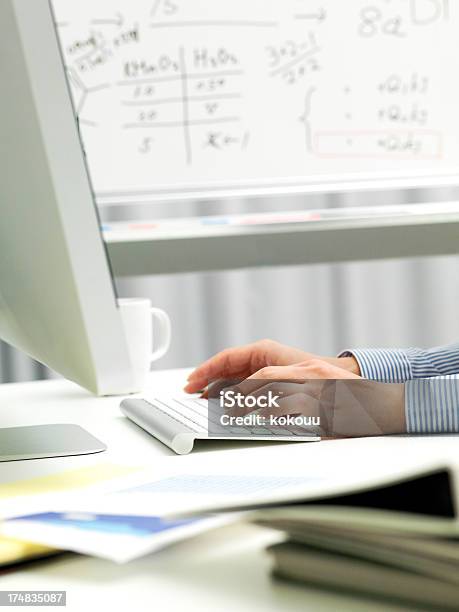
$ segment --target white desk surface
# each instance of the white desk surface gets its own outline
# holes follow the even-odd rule
[[[264,549],[269,544],[279,540],[278,534],[249,526],[232,526],[219,529],[123,566],[97,559],[73,555],[40,562],[0,575],[0,590],[67,590],[67,609],[72,611],[113,610],[153,610],[214,612],[259,610],[287,612],[291,610],[388,611],[402,608],[275,581],[269,576],[270,560]],[[0,427],[59,422],[79,423],[108,444],[108,452],[83,457],[0,463],[0,482],[31,477],[61,468],[66,469],[122,459],[132,464],[158,466],[168,463],[186,471],[190,466],[206,468],[211,462],[227,469],[236,464],[250,466],[262,461],[275,470],[289,464],[309,474],[318,465],[328,464],[337,470],[356,469],[365,465],[431,456],[440,459],[456,459],[459,439],[453,435],[421,438],[381,438],[333,441],[307,444],[202,442],[191,455],[179,457],[123,417],[118,410],[120,398],[95,398],[72,383],[58,380],[0,386]],[[152,373],[150,384],[155,393],[177,394],[185,382],[185,370]]]

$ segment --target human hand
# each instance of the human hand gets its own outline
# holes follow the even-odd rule
[[[404,385],[381,383],[365,380],[353,374],[318,360],[313,360],[304,364],[297,364],[290,366],[266,368],[229,389],[255,399],[269,396],[277,398],[274,406],[258,409],[256,413],[273,425],[271,417],[303,416],[314,422],[320,421],[319,435],[326,437],[372,436],[405,433],[406,427],[404,408]],[[242,404],[228,410],[228,414],[235,416],[243,416],[252,412]]]
[[[190,374],[185,390],[189,393],[195,393],[205,388],[212,381],[220,379],[245,379],[265,368],[284,366],[292,366],[296,364],[305,364],[318,361],[341,369],[356,375],[360,374],[358,363],[353,357],[337,358],[319,357],[313,354],[269,340],[263,340],[243,346],[227,349],[214,356],[202,364]]]

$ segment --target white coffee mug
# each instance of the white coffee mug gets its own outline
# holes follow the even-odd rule
[[[129,354],[133,370],[135,390],[139,391],[144,388],[152,363],[165,355],[169,348],[171,339],[171,325],[169,317],[162,309],[152,307],[151,300],[144,298],[125,298],[117,300],[127,340]],[[153,326],[153,318],[157,324]]]

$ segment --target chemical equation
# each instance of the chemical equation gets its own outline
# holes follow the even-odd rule
[[[80,73],[85,73],[105,66],[108,62],[114,58],[116,52],[127,45],[138,43],[140,39],[139,26],[135,24],[131,26],[125,27],[124,17],[120,16],[119,20],[112,21],[108,19],[96,19],[91,21],[91,28],[88,35],[73,40],[64,46],[64,52],[67,64],[76,70]],[[111,33],[114,25],[117,31]]]
[[[364,130],[360,131],[317,131],[314,136],[314,148],[316,156],[331,159],[389,159],[393,158],[404,160],[414,159],[427,160],[441,159],[442,153],[442,136],[440,132],[424,130],[411,130],[407,131],[401,130],[387,131]]]
[[[122,105],[126,112],[122,128],[128,130],[139,129],[143,132],[170,129],[182,131],[187,164],[192,164],[195,147],[222,151],[238,147],[245,150],[248,142],[248,132],[240,127],[242,120],[242,93],[241,78],[244,74],[239,57],[225,46],[216,49],[200,46],[188,50],[181,46],[175,55],[163,54],[154,61],[138,60],[125,63],[122,80],[117,84],[123,91]],[[142,135],[137,151],[143,154],[151,153],[155,140],[153,135]]]
[[[394,104],[378,109],[378,117],[381,123],[382,122],[393,124],[405,124],[424,126],[428,123],[429,117],[429,110],[424,107],[420,107],[415,103],[410,106],[404,107],[399,104]]]
[[[142,156],[158,152],[156,131],[161,130],[182,132],[186,162],[191,165],[195,149],[219,152],[235,149],[246,150],[249,140],[249,131],[242,126],[243,94],[241,79],[245,74],[238,54],[223,45],[216,48],[204,45],[182,45],[173,52],[144,53],[145,45],[138,45],[149,31],[129,22],[120,12],[112,17],[91,19],[86,33],[66,40],[63,46],[69,80],[80,125],[90,128],[99,128],[107,118],[116,116],[120,131],[139,131],[137,151]],[[150,17],[171,16],[178,10],[178,3],[161,0],[154,3]],[[102,100],[95,97],[108,88],[111,92]],[[121,109],[116,111],[117,100]],[[88,106],[89,99],[96,102]],[[60,24],[67,29],[69,24]]]
[[[217,0],[142,0],[118,5],[123,12],[107,11],[107,2],[86,0],[86,17],[72,21],[73,10],[64,9],[60,20],[65,58],[76,110],[91,160],[97,160],[109,183],[110,171],[104,161],[110,158],[120,175],[128,164],[139,183],[150,184],[149,173],[155,174],[153,181],[182,180],[186,182],[197,176],[219,178],[244,170],[269,179],[278,167],[299,176],[306,169],[325,171],[320,158],[368,160],[368,167],[378,168],[378,160],[394,160],[387,166],[396,168],[398,160],[435,160],[449,154],[446,131],[450,118],[439,114],[438,101],[454,88],[445,81],[454,69],[439,71],[435,53],[444,61],[453,45],[454,4],[447,0],[353,0],[347,4],[321,0],[274,0],[270,3]],[[343,168],[354,168],[362,164],[351,162]]]
[[[406,96],[414,94],[425,95],[429,93],[430,83],[430,77],[427,75],[423,75],[418,73],[414,73],[406,77],[400,74],[393,73],[379,83],[377,87],[379,93],[391,96],[398,95]]]
[[[430,76],[417,72],[405,74],[395,73],[376,81],[374,85],[367,84],[367,93],[363,94],[360,88],[353,88],[350,83],[344,84],[341,91],[341,99],[342,125],[346,125],[348,129],[327,130],[317,124],[314,131],[311,127],[312,119],[305,121],[310,133],[306,141],[313,145],[306,147],[319,157],[327,158],[406,159],[439,159],[443,153],[442,134],[431,125],[432,108],[429,94],[431,87]],[[366,105],[365,121],[352,111],[358,106],[357,95],[360,100],[362,95],[369,101]],[[309,111],[305,116],[311,116],[310,102]],[[327,106],[324,101],[319,107]]]
[[[430,83],[430,79],[427,75],[423,75],[418,73],[414,73],[405,77],[400,74],[392,74],[388,77],[384,79],[377,85],[376,89],[383,103],[377,111],[378,121],[383,124],[418,126],[423,127],[427,125],[430,117],[429,102],[428,96]]]

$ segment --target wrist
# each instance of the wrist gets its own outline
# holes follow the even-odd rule
[[[376,383],[378,386],[383,385],[379,404],[380,414],[384,415],[384,434],[401,434],[406,433],[407,429],[405,410],[405,384],[401,383]]]
[[[355,357],[351,356],[345,357],[339,357],[339,367],[340,367],[356,375],[361,376],[361,372],[359,364]]]

